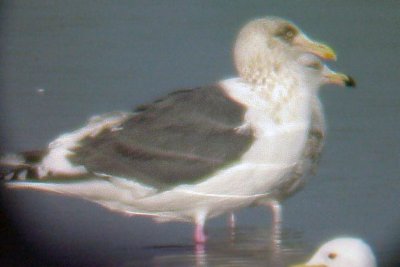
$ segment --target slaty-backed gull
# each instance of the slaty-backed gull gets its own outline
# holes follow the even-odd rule
[[[375,257],[370,247],[362,240],[357,238],[345,237],[337,238],[326,243],[321,246],[311,258],[308,262],[304,264],[294,265],[291,267],[375,267],[377,266]]]
[[[311,119],[307,139],[300,158],[297,163],[293,168],[285,177],[281,179],[281,184],[275,187],[267,197],[256,200],[255,205],[260,205],[271,206],[273,213],[273,229],[278,239],[280,231],[280,224],[282,220],[282,213],[281,202],[299,191],[306,184],[308,176],[314,174],[318,166],[323,147],[326,134],[326,123],[322,104],[318,96],[318,92],[321,86],[327,84],[335,84],[340,86],[355,87],[355,82],[351,77],[344,74],[335,72],[325,65],[317,58],[311,55],[306,55],[301,58],[301,62],[315,72],[312,76],[316,78],[313,84],[319,84],[315,88],[315,92],[311,98]],[[230,219],[230,226],[234,228],[235,222],[235,217],[232,212]]]
[[[134,215],[149,215],[160,221],[181,220],[195,223],[194,239],[198,243],[204,243],[206,238],[203,230],[206,219],[249,205],[268,196],[282,184],[282,180],[297,164],[304,150],[311,118],[311,108],[316,88],[320,86],[321,74],[302,61],[306,55],[313,54],[324,59],[336,59],[335,53],[326,45],[312,41],[292,23],[276,17],[269,17],[248,22],[239,33],[234,48],[234,59],[239,77],[222,81],[214,85],[175,92],[153,103],[141,106],[134,112],[117,112],[91,118],[87,125],[73,132],[64,134],[53,141],[41,155],[21,154],[17,160],[5,160],[1,163],[5,178],[12,180],[27,179],[27,181],[9,181],[7,187],[43,190],[80,197],[92,201],[112,210]],[[34,159],[31,164],[24,155]]]
[[[322,104],[318,96],[318,91],[321,87],[315,87],[316,90],[311,99],[311,121],[306,142],[299,160],[292,170],[286,175],[286,179],[282,178],[280,185],[276,187],[267,198],[257,200],[257,204],[259,204],[271,206],[274,214],[274,223],[278,224],[282,221],[281,206],[281,202],[297,192],[304,186],[307,180],[307,175],[311,175],[315,172],[318,165],[324,144],[324,142],[326,135],[326,123]],[[319,85],[332,84],[336,84],[340,86],[355,87],[355,81],[350,77],[341,73],[334,72],[325,65],[318,59],[311,56],[305,57],[303,62],[317,73],[320,73],[320,78]]]

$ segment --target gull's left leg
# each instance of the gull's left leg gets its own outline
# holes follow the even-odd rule
[[[275,200],[271,200],[266,204],[271,208],[273,216],[272,225],[272,241],[278,249],[280,247],[282,238],[281,236],[282,230],[282,207],[279,201]]]
[[[194,238],[196,244],[203,244],[205,243],[207,238],[205,234],[204,233],[204,224],[196,223],[195,227]]]
[[[232,211],[229,215],[228,222],[228,224],[231,230],[233,230],[236,226],[236,220],[235,215]]]
[[[282,206],[279,201],[273,200],[269,202],[268,203],[267,205],[271,208],[273,215],[273,224],[276,225],[281,225],[282,221]]]
[[[273,217],[272,224],[271,235],[271,239],[270,241],[271,243],[273,260],[274,266],[283,266],[282,255],[282,206],[279,201],[275,200],[273,200],[267,203],[267,204],[271,209]]]
[[[228,224],[230,232],[231,241],[234,241],[235,239],[235,232],[236,222],[236,218],[234,212],[229,213]]]
[[[203,244],[206,242],[207,238],[204,232],[204,226],[206,218],[205,213],[198,213],[196,216],[195,221],[194,240],[196,244]]]

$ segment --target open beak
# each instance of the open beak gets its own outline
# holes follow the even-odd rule
[[[355,87],[356,85],[355,80],[351,77],[342,73],[338,73],[330,70],[328,72],[323,74],[324,78],[326,83],[331,84],[336,84],[342,86],[351,87]]]
[[[293,40],[293,44],[308,52],[313,54],[323,59],[328,60],[332,60],[336,61],[337,57],[336,54],[332,48],[327,45],[313,41],[308,38],[303,34],[298,34]]]

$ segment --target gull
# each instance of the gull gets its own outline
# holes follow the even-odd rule
[[[325,59],[336,59],[334,51],[326,45],[313,41],[291,22],[277,17],[267,17],[250,21],[240,31],[234,45],[233,54],[238,77],[223,80],[213,85],[174,92],[152,103],[140,106],[133,112],[114,112],[92,117],[85,126],[74,131],[63,134],[50,143],[46,149],[37,153],[23,153],[7,157],[0,163],[3,179],[7,180],[7,187],[49,191],[81,198],[91,201],[111,210],[125,214],[149,216],[158,221],[187,221],[195,224],[194,241],[200,244],[206,241],[204,226],[207,219],[245,207],[274,195],[301,159],[307,140],[311,120],[312,104],[316,89],[320,85],[321,75],[304,59],[312,55]],[[344,80],[349,77],[334,76]]]
[[[277,238],[274,241],[280,242],[280,238],[282,217],[282,201],[293,195],[304,187],[307,181],[307,176],[315,173],[321,156],[324,145],[324,141],[326,136],[326,123],[322,104],[318,96],[321,86],[328,84],[333,84],[341,86],[351,87],[355,87],[355,82],[352,77],[332,70],[326,65],[322,63],[320,59],[312,55],[304,55],[300,60],[305,66],[309,67],[312,73],[313,81],[310,85],[314,85],[315,90],[311,98],[311,119],[306,142],[299,160],[281,181],[280,185],[277,186],[264,198],[257,199],[253,205],[259,205],[268,206],[272,209],[273,215],[273,229],[272,233]],[[235,214],[231,213],[229,219],[229,224],[232,230],[235,225]]]
[[[308,132],[307,139],[300,158],[291,171],[286,175],[286,179],[282,179],[280,185],[274,188],[273,192],[266,198],[257,200],[256,204],[270,206],[273,212],[274,224],[279,225],[282,220],[282,213],[281,202],[294,194],[304,187],[307,181],[307,176],[315,173],[320,159],[323,148],[326,135],[326,123],[322,104],[318,96],[319,89],[324,85],[329,84],[335,84],[340,86],[355,87],[355,81],[350,76],[332,71],[328,66],[324,64],[317,58],[310,55],[306,55],[302,59],[303,64],[311,69],[316,80],[314,84],[319,84],[315,87],[315,91],[311,99],[311,114],[310,125]]]
[[[370,247],[362,240],[357,238],[347,237],[340,237],[342,238],[337,238],[326,243],[321,246],[308,262],[304,264],[294,265],[291,267],[375,267],[377,266],[375,257]]]

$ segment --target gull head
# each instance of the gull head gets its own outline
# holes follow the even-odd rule
[[[305,74],[304,77],[305,81],[309,86],[311,88],[318,90],[322,85],[329,84],[333,84],[341,86],[352,87],[356,86],[355,80],[350,76],[342,73],[336,72],[332,70],[317,57],[311,54],[306,54],[299,57],[298,62],[304,67],[303,70]]]
[[[298,58],[305,54],[312,54],[324,59],[331,60],[335,60],[336,56],[333,50],[327,45],[313,41],[306,36],[296,25],[286,20],[275,17],[265,17],[267,18],[258,19],[251,21],[244,26],[239,33],[234,46],[234,58],[235,66],[240,77],[249,83],[257,85],[262,85],[269,82],[269,80],[287,75],[296,70]]]
[[[370,247],[363,241],[361,239],[344,237],[346,238],[338,238],[330,241],[321,246],[318,250],[307,263],[298,265],[294,265],[291,267],[376,267],[376,260],[374,255]]]

